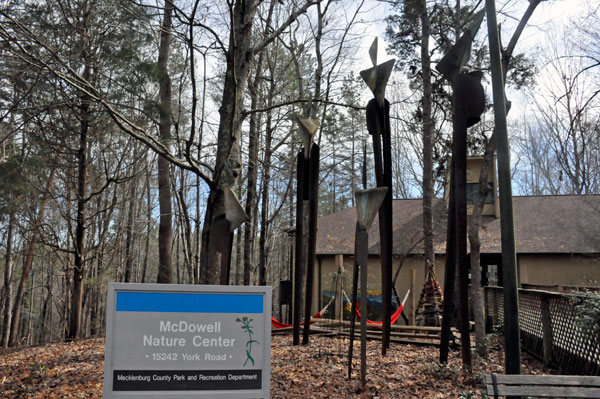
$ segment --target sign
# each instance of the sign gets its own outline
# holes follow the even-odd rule
[[[203,286],[193,285],[110,283],[108,288],[104,384],[104,399],[143,398],[177,399],[182,398],[270,398],[271,301],[272,287]]]

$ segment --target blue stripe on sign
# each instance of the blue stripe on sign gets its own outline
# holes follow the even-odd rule
[[[116,311],[147,312],[161,312],[170,313],[174,312],[191,313],[263,313],[263,295],[245,294],[177,293],[155,292],[135,292],[124,291],[117,292],[116,305]]]

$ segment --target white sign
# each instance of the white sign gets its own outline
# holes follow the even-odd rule
[[[110,283],[108,290],[104,382],[104,399],[112,399],[141,397],[166,399],[185,398],[270,398],[271,287],[214,286]]]

